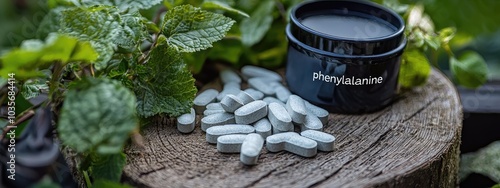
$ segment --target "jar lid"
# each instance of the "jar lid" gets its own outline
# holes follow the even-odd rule
[[[391,51],[400,46],[404,37],[404,20],[396,13],[389,9],[374,3],[366,1],[341,0],[330,1],[326,0],[310,1],[299,4],[292,9],[290,26],[291,34],[299,41],[307,45],[317,49],[338,54],[353,55],[373,55],[385,53]]]

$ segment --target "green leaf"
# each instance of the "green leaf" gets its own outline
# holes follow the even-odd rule
[[[449,41],[450,41],[454,38],[456,31],[456,29],[451,27],[446,27],[448,28],[441,29],[439,32],[439,37],[442,43],[449,43]]]
[[[252,13],[250,17],[243,20],[240,25],[240,29],[241,33],[242,41],[245,46],[251,46],[259,42],[265,35],[271,26],[273,19],[272,12],[275,6],[275,1],[271,0],[265,0],[264,2],[260,3],[256,10]]]
[[[26,99],[30,99],[35,97],[39,95],[42,91],[48,91],[49,89],[48,85],[45,83],[41,83],[40,80],[36,79],[37,80],[29,80],[24,83],[22,87],[21,92],[22,96]]]
[[[471,51],[464,52],[457,60],[454,56],[450,58],[450,64],[451,70],[458,83],[459,84],[468,88],[474,88],[478,87],[482,85],[487,81],[487,77],[488,69],[486,64],[483,58],[477,52]]]
[[[70,2],[78,6],[84,6],[101,5],[114,6],[118,7],[121,11],[143,9],[148,9],[162,2],[162,0],[64,0]]]
[[[122,25],[121,34],[117,36],[115,40],[119,47],[127,49],[131,49],[138,46],[140,41],[144,39],[149,36],[145,23],[149,22],[145,18],[141,16],[139,12],[132,12],[134,13],[129,13],[122,15]]]
[[[92,188],[131,188],[131,186],[123,184],[117,183],[118,182],[113,182],[105,180],[103,180],[97,179],[93,184]]]
[[[95,65],[97,70],[99,70],[105,67],[107,62],[111,59],[112,55],[117,47],[116,41],[123,33],[122,29],[121,17],[118,10],[115,8],[107,6],[94,6],[92,7],[80,7],[70,8],[62,11],[61,25],[60,32],[65,33],[85,41],[91,41],[92,47],[98,52],[99,56]]]
[[[206,61],[208,55],[208,51],[204,50],[206,51],[200,51],[192,53],[183,53],[184,59],[187,65],[189,70],[194,74],[195,74],[199,73],[202,69],[205,61]]]
[[[44,75],[38,70],[47,68],[56,61],[60,61],[63,65],[71,61],[93,62],[97,56],[93,48],[91,48],[88,42],[81,42],[76,38],[64,35],[53,33],[47,37],[46,43],[44,43],[38,40],[28,40],[23,42],[20,48],[16,48],[5,54],[0,59],[1,68],[0,70],[0,74],[5,77],[9,73],[15,73],[17,79],[22,80],[35,77],[43,77]],[[84,54],[85,56],[79,55]]]
[[[91,171],[91,176],[98,179],[109,180],[109,181],[118,182],[120,181],[123,169],[126,163],[126,157],[124,153],[118,153],[114,154],[104,155],[95,154],[91,154],[92,156]]]
[[[40,24],[37,30],[37,36],[39,39],[43,39],[47,37],[50,33],[57,32],[60,28],[60,24],[62,16],[62,11],[66,8],[62,7],[56,7],[58,8],[51,9],[44,17],[40,23]]]
[[[221,10],[236,14],[240,15],[244,17],[250,17],[248,14],[242,11],[231,7],[231,6],[224,2],[215,0],[207,0],[209,1],[204,1],[201,5],[201,6],[203,9],[212,10]]]
[[[500,188],[500,184],[495,184],[497,185],[492,186],[492,188]]]
[[[496,141],[474,153],[466,153],[461,156],[459,174],[459,178],[462,182],[469,174],[474,173],[478,173],[484,175],[488,177],[492,180],[496,182],[500,182],[500,159],[500,145],[500,141]]]
[[[431,69],[428,59],[425,56],[420,50],[416,49],[407,49],[403,54],[400,70],[399,77],[399,82],[401,86],[408,88],[419,86],[425,84],[427,80],[430,73]]]
[[[166,44],[164,36],[158,39],[159,45],[153,48],[150,53],[150,58],[146,64],[137,66],[136,71],[138,75],[136,79],[134,88],[138,101],[137,105],[138,113],[143,117],[148,117],[162,113],[175,117],[188,112],[192,105],[192,101],[197,91],[194,85],[194,79],[184,63],[182,54],[174,47]]]
[[[32,188],[59,188],[62,187],[58,184],[54,182],[53,181],[50,177],[46,175],[44,178],[31,187]]]
[[[167,38],[169,45],[177,47],[180,52],[193,52],[203,50],[212,47],[212,43],[222,39],[227,32],[235,22],[235,21],[220,14],[205,11],[190,5],[183,5],[181,6],[177,6],[170,10],[165,14],[162,28],[162,32]]]
[[[126,88],[117,81],[103,78],[98,79],[92,78],[86,78],[71,85],[66,94],[59,121],[57,126],[59,135],[63,143],[81,153],[95,150],[99,153],[104,154],[111,154],[120,152],[124,143],[128,138],[131,131],[137,128],[138,122],[136,115],[136,100],[132,92]]]

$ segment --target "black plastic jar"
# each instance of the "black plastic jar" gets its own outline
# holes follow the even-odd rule
[[[298,5],[291,11],[291,22],[287,27],[286,32],[289,42],[287,60],[286,77],[290,90],[303,98],[332,112],[349,113],[360,113],[374,111],[382,108],[389,104],[396,96],[398,88],[398,78],[401,56],[406,44],[406,40],[404,36],[404,22],[399,15],[388,9],[370,2],[360,1],[339,0],[335,1],[310,1]]]

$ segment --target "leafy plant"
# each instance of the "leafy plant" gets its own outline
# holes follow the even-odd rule
[[[23,42],[20,48],[13,49],[2,55],[0,62],[0,75],[6,78],[9,73],[15,73],[19,93],[18,98],[29,99],[46,92],[49,97],[42,106],[52,106],[54,112],[58,114],[57,128],[59,137],[64,145],[75,150],[82,161],[78,168],[88,187],[127,187],[118,183],[126,160],[122,149],[131,134],[136,134],[140,126],[140,118],[147,118],[157,115],[177,116],[188,111],[197,92],[192,75],[186,65],[187,53],[199,52],[212,47],[213,43],[222,39],[236,21],[219,13],[226,12],[244,15],[246,14],[218,1],[207,2],[201,6],[213,12],[189,5],[174,4],[156,14],[163,19],[154,22],[141,15],[140,10],[158,6],[163,1],[157,0],[150,1],[130,0],[121,1],[101,0],[97,1],[53,0],[48,3],[53,7],[41,22],[38,32],[39,38],[46,38],[45,42],[38,40],[28,40]],[[15,121],[25,121],[21,114]]]
[[[399,83],[404,87],[409,88],[422,85],[426,83],[431,70],[431,64],[438,68],[437,59],[439,52],[444,51],[449,57],[449,63],[452,75],[458,84],[470,88],[475,88],[484,84],[487,80],[488,69],[484,60],[477,52],[472,51],[468,51],[457,57],[453,52],[450,46],[450,41],[455,37],[456,29],[452,27],[446,27],[436,32],[433,21],[430,16],[424,13],[424,6],[421,4],[411,5],[401,4],[396,0],[384,0],[379,2],[399,12],[406,20],[406,28],[405,33],[408,38],[408,42],[406,50],[403,55],[400,72]],[[428,59],[426,54],[431,54],[431,61]]]

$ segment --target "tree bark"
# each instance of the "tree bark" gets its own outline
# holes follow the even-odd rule
[[[239,160],[239,154],[222,154],[217,152],[215,145],[208,144],[205,140],[205,135],[199,128],[200,117],[197,118],[197,127],[192,134],[181,134],[175,129],[175,119],[166,119],[143,129],[145,148],[141,149],[134,146],[127,147],[125,151],[128,159],[123,176],[125,182],[141,187],[456,187],[459,159],[460,136],[462,125],[462,109],[455,87],[442,73],[433,70],[428,82],[425,86],[402,93],[397,101],[380,111],[368,114],[356,115],[330,114],[328,123],[323,131],[336,135],[335,152],[320,152],[314,158],[304,158],[287,152],[271,153],[263,150],[256,166],[245,166]]]

